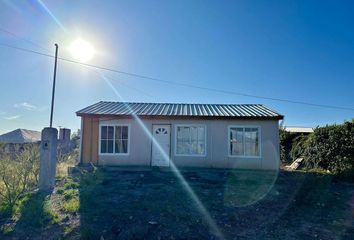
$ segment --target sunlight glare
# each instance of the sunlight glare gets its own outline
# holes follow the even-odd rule
[[[95,53],[95,51],[93,47],[89,42],[82,39],[76,39],[76,40],[72,42],[69,48],[70,53],[71,53],[73,58],[78,61],[81,62],[87,62],[92,59]]]

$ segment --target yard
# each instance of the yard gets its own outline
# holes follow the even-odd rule
[[[336,180],[333,176],[315,173],[291,172],[275,172],[234,170],[230,171],[189,169],[182,172],[183,179],[176,176],[175,172],[155,170],[149,171],[125,171],[119,168],[99,168],[92,172],[78,172],[69,177],[58,180],[54,194],[48,197],[37,193],[28,194],[17,208],[17,214],[11,218],[2,217],[0,224],[2,232],[0,239],[212,239],[216,239],[220,236],[226,239],[344,239],[350,239],[354,234],[354,184]],[[189,185],[200,201],[198,204],[187,189]],[[219,232],[213,228],[214,223]]]

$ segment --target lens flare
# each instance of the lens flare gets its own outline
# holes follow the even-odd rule
[[[165,152],[160,145],[153,136],[152,134],[140,118],[135,114],[133,112],[127,104],[126,106],[130,111],[132,117],[136,120],[145,133],[152,141],[157,147],[165,159],[170,161],[170,162],[170,166],[173,172],[180,182],[180,183],[184,188],[191,198],[195,203],[198,209],[203,215],[209,226],[213,234],[220,239],[225,239],[223,235],[214,221],[208,211],[185,179],[178,169],[170,159],[170,158]],[[124,100],[120,94],[110,81],[102,72],[99,72],[100,75],[114,92],[120,100],[124,102]]]

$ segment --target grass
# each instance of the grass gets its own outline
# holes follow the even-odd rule
[[[29,237],[35,239],[46,237],[52,239],[98,239],[102,236],[106,239],[147,239],[151,238],[170,239],[215,239],[208,222],[195,203],[172,172],[149,171],[145,172],[122,171],[112,168],[98,168],[95,172],[61,178],[52,196],[43,196],[37,193],[25,196],[14,209],[16,219],[0,222],[2,234],[0,239],[19,239]],[[342,239],[349,238],[354,233],[351,212],[350,199],[354,191],[354,187],[352,183],[338,181],[331,175],[319,173],[291,172],[275,172],[236,170],[225,171],[220,170],[191,170],[182,172],[183,176],[203,204],[226,239],[244,238],[251,239]]]
[[[78,198],[74,198],[69,200],[65,202],[64,202],[63,206],[63,210],[68,213],[77,213],[79,210],[80,206],[80,202]]]

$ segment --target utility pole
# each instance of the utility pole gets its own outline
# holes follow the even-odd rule
[[[41,133],[40,160],[39,188],[40,191],[45,192],[51,192],[55,186],[55,181],[57,158],[57,150],[58,134],[58,130],[52,127],[53,116],[55,91],[57,66],[58,44],[55,44],[55,57],[54,68],[53,83],[51,105],[50,122],[50,126],[43,129]]]
[[[56,80],[57,63],[58,48],[58,44],[55,43],[55,58],[54,69],[53,80],[52,95],[51,106],[50,123],[50,128],[52,128],[53,115],[54,103],[55,92]]]

